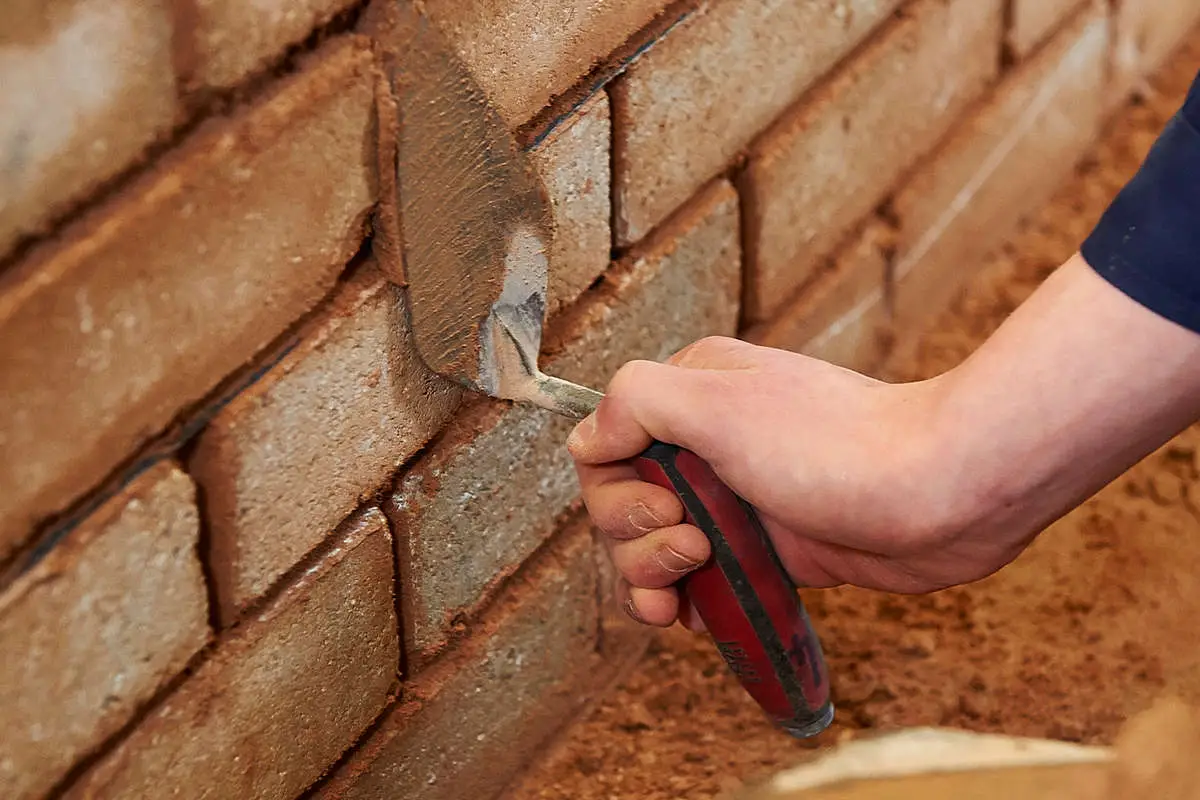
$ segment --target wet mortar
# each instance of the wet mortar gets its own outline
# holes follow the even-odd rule
[[[628,679],[599,703],[509,795],[513,800],[710,798],[811,757],[812,751],[858,735],[917,725],[935,725],[1091,743],[1111,743],[1123,721],[1167,693],[1200,704],[1200,580],[1200,425],[1190,429],[1047,531],[1016,563],[979,584],[921,597],[897,597],[850,589],[806,593],[805,597],[827,649],[839,714],[832,728],[812,742],[793,742],[771,728],[729,675],[708,641],[674,628],[658,637]],[[1079,245],[1112,197],[1133,174],[1200,67],[1200,36],[1195,36],[1148,87],[1146,97],[1119,113],[1074,180],[1013,236],[891,377],[920,379],[952,367],[977,346]]]

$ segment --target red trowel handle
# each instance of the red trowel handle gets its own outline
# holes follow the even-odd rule
[[[745,689],[777,725],[798,738],[813,737],[831,724],[833,713],[827,669],[821,646],[793,582],[781,564],[753,508],[724,485],[708,464],[691,452],[670,444],[654,443],[634,462],[641,479],[676,492],[685,507],[687,521],[701,529],[711,542],[712,559],[684,579],[680,588],[699,614],[725,660]]]

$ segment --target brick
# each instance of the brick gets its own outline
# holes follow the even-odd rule
[[[738,152],[898,6],[897,0],[845,0],[836,4],[805,2],[719,2],[709,0],[634,64],[623,78],[613,83],[615,235],[620,246],[636,242],[728,164]]]
[[[300,72],[232,120],[214,123],[189,141],[135,187],[74,227],[62,242],[48,244],[0,281],[0,483],[9,489],[0,495],[0,561],[43,517],[64,507],[175,417],[280,334],[330,290],[348,258],[358,249],[375,190],[371,139],[372,93],[370,54],[344,38],[328,45]]]
[[[44,232],[47,224],[78,199],[137,160],[146,148],[174,126],[179,113],[171,55],[171,23],[166,0],[13,0],[0,6],[0,258],[22,237]]]
[[[522,577],[473,632],[463,649],[407,685],[405,700],[315,795],[322,800],[473,798],[487,800],[503,791],[505,783],[542,748],[548,736],[605,682],[595,650],[597,633],[596,578],[590,535],[585,524],[568,530],[565,538],[538,558],[537,565]]]
[[[226,88],[235,85],[281,56],[287,48],[304,41],[315,28],[325,25],[338,13],[355,4],[356,0],[258,0],[249,3],[242,0],[192,0],[189,8],[187,38],[184,43],[184,61],[189,88]]]
[[[339,293],[328,309],[306,327],[300,345],[215,417],[201,437],[188,467],[203,489],[210,530],[210,566],[216,584],[223,622],[231,619],[330,534],[340,521],[382,486],[400,465],[413,456],[448,420],[462,395],[457,386],[427,370],[411,341],[403,292],[386,281],[369,263]]]
[[[128,738],[79,779],[65,795],[72,798],[144,797],[208,798],[217,797],[290,800],[317,779],[381,712],[395,683],[399,655],[392,592],[392,560],[386,522],[373,508],[348,525],[349,531],[273,603],[233,633],[191,677],[147,716]]]
[[[767,321],[819,269],[846,234],[876,207],[905,171],[947,132],[966,106],[991,82],[997,72],[1002,18],[1001,0],[924,0],[910,6],[808,100],[774,125],[752,150],[743,182],[747,225],[747,285],[745,315],[749,322]]]
[[[896,329],[912,330],[945,304],[987,251],[1004,239],[1022,215],[1039,207],[1048,199],[1095,137],[1103,114],[1107,47],[1109,23],[1100,7],[1080,18],[1010,77],[982,111],[968,118],[948,143],[896,197],[893,208],[902,222],[894,271]]]
[[[744,338],[757,344],[797,352],[867,374],[876,373],[889,353],[891,344],[890,315],[883,293],[895,232],[882,223],[873,220],[837,254],[832,268],[823,274],[773,321],[748,331]]]
[[[1054,31],[1075,10],[1084,3],[1079,0],[1013,0],[1007,42],[1013,54],[1020,58],[1026,57]]]
[[[196,549],[199,525],[192,484],[186,476],[170,464],[159,464],[141,475],[26,572],[0,598],[0,639],[9,657],[0,660],[0,707],[4,708],[5,723],[0,733],[0,783],[10,799],[40,797],[50,789],[76,760],[119,730],[152,695],[185,666],[208,639],[207,597]]]
[[[425,0],[425,10],[447,34],[498,112],[512,128],[520,126],[545,106],[553,97],[565,91],[626,39],[652,20],[669,0],[611,0],[581,3],[576,0]]]
[[[510,573],[541,544],[579,492],[576,477],[564,444],[573,422],[534,408],[502,406],[482,400],[452,425],[400,483],[391,508],[397,535],[409,658],[418,658],[443,646],[447,631],[456,617],[476,607],[500,578]],[[549,373],[590,385],[602,386],[625,361],[637,358],[661,359],[705,334],[733,334],[736,323],[739,270],[736,198],[730,185],[721,182],[703,194],[641,254],[630,257],[607,274],[602,285],[579,306],[571,309],[548,337],[543,366]]]
[[[541,174],[553,207],[557,235],[549,253],[549,279],[547,295],[547,314],[551,315],[576,299],[608,266],[611,252],[611,225],[610,159],[611,125],[607,96],[601,93],[584,105],[532,150],[534,164]]]
[[[1191,31],[1200,23],[1200,5],[1193,0],[1156,0],[1150,3],[1143,0],[1119,0],[1115,15],[1115,46],[1113,70],[1114,94],[1123,98],[1142,80],[1158,69]]]
[[[599,609],[598,652],[605,662],[606,669],[611,670],[614,680],[619,680],[638,662],[655,635],[655,631],[647,626],[635,622],[629,617],[616,593],[619,577],[606,545],[606,535],[593,526],[591,530],[594,561],[596,565],[598,579],[597,601]]]

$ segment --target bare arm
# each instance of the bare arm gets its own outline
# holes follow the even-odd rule
[[[1067,262],[965,363],[940,377],[918,383],[887,385],[806,357],[726,339],[702,340],[664,364],[632,362],[617,375],[595,416],[581,424],[570,441],[589,510],[599,526],[610,534],[613,556],[624,578],[631,614],[651,624],[668,625],[680,612],[672,583],[709,555],[701,532],[680,523],[683,511],[671,493],[638,481],[624,460],[636,455],[653,437],[692,449],[711,463],[725,481],[758,507],[787,568],[800,583],[817,586],[847,583],[900,592],[927,591],[983,577],[1010,562],[1043,529],[1200,416],[1200,336],[1156,315],[1102,279],[1078,255]]]
[[[944,397],[939,414],[942,428],[956,439],[943,445],[955,452],[950,458],[979,476],[967,484],[967,511],[957,524],[979,526],[980,534],[1011,530],[1038,531],[1087,498],[1200,417],[1200,336],[1152,313],[1104,281],[1077,255],[1065,264],[966,362],[938,380]]]

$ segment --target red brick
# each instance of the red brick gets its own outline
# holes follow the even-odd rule
[[[1002,17],[1001,0],[924,0],[911,5],[807,101],[776,123],[752,150],[743,184],[747,225],[747,284],[745,316],[750,323],[770,319],[799,288],[810,279],[849,231],[878,205],[902,174],[946,133],[968,104],[993,80],[998,67]]]
[[[397,468],[415,454],[448,420],[462,395],[457,386],[427,370],[411,342],[403,293],[368,264],[341,290],[330,307],[306,327],[300,346],[218,414],[200,438],[189,468],[203,489],[211,534],[210,564],[217,587],[222,619],[229,620],[274,583],[290,567],[322,541],[362,500],[378,491]]]
[[[838,253],[831,268],[820,276],[773,321],[748,331],[745,338],[761,345],[794,351],[867,374],[876,373],[889,353],[891,341],[890,318],[883,295],[889,255],[896,234],[882,223],[873,220]]]
[[[578,524],[521,576],[482,622],[471,629],[472,636],[463,647],[407,685],[403,701],[351,758],[315,796],[324,800],[469,798],[487,800],[502,792],[507,781],[541,749],[548,736],[604,683],[605,671],[596,653],[597,622],[596,575],[588,526]]]
[[[615,234],[621,246],[639,240],[725,167],[764,128],[859,42],[899,4],[897,0],[845,0],[836,4],[804,2],[708,2],[642,57],[613,85]]]
[[[1123,97],[1140,81],[1155,71],[1200,22],[1200,4],[1193,0],[1118,0],[1115,20],[1114,93]]]
[[[1007,36],[1007,42],[1014,55],[1023,58],[1047,38],[1052,31],[1087,0],[1013,0],[1010,15],[1011,24]]]
[[[64,507],[233,370],[241,366],[330,290],[348,257],[358,249],[375,188],[371,130],[372,89],[369,54],[345,38],[328,45],[297,74],[231,121],[214,122],[131,189],[0,279],[0,441],[0,511],[0,561],[43,517]]]
[[[551,534],[556,519],[578,496],[577,480],[564,444],[573,422],[533,408],[505,406],[481,400],[457,420],[403,480],[392,500],[404,594],[404,617],[410,657],[419,657],[441,647],[455,617],[476,607],[496,581],[516,568]],[[721,183],[708,190],[639,255],[632,256],[609,273],[597,291],[568,312],[548,337],[543,365],[549,372],[586,384],[603,386],[623,362],[635,358],[662,358],[703,335],[733,332],[736,322],[739,271],[736,198],[730,185]]]
[[[611,227],[610,159],[611,125],[607,95],[600,94],[585,104],[532,150],[534,165],[541,173],[553,206],[556,234],[549,256],[549,280],[547,296],[547,313],[552,314],[576,299],[608,266],[611,252]]]
[[[0,159],[0,257],[4,256],[19,238],[44,231],[46,223],[69,208],[70,204],[138,159],[146,148],[174,125],[179,112],[171,56],[171,21],[165,0],[9,0],[0,7]]]
[[[191,0],[187,31],[189,37],[183,45],[188,84],[192,87],[226,88],[235,85],[281,56],[287,48],[305,40],[312,30],[327,23],[339,12],[355,4],[356,0],[256,0],[252,3],[241,0]]]
[[[506,122],[515,128],[537,113],[555,96],[571,87],[578,79],[654,17],[669,0],[607,0],[603,2],[582,2],[567,0],[425,0],[426,12],[444,29],[472,73]]]
[[[381,712],[394,685],[399,657],[392,591],[392,561],[388,531],[380,512],[370,509],[348,526],[351,530],[273,603],[234,632],[188,680],[160,704],[116,749],[108,754],[66,793],[70,798],[149,797],[202,798],[245,798],[290,800],[317,779]]]
[[[986,252],[1005,238],[1021,216],[1041,206],[1069,173],[1073,165],[1095,138],[1103,113],[1109,23],[1099,7],[1078,19],[1044,50],[1012,74],[983,110],[966,120],[941,152],[921,168],[916,178],[897,195],[893,208],[902,222],[894,272],[897,329],[916,328],[951,297]]]
[[[160,464],[148,470],[95,513],[0,596],[0,640],[8,657],[0,659],[0,705],[4,710],[4,724],[0,732],[0,782],[10,800],[42,796],[76,760],[120,729],[163,684],[179,672],[208,639],[207,597],[196,549],[199,525],[191,481],[170,464]]]

